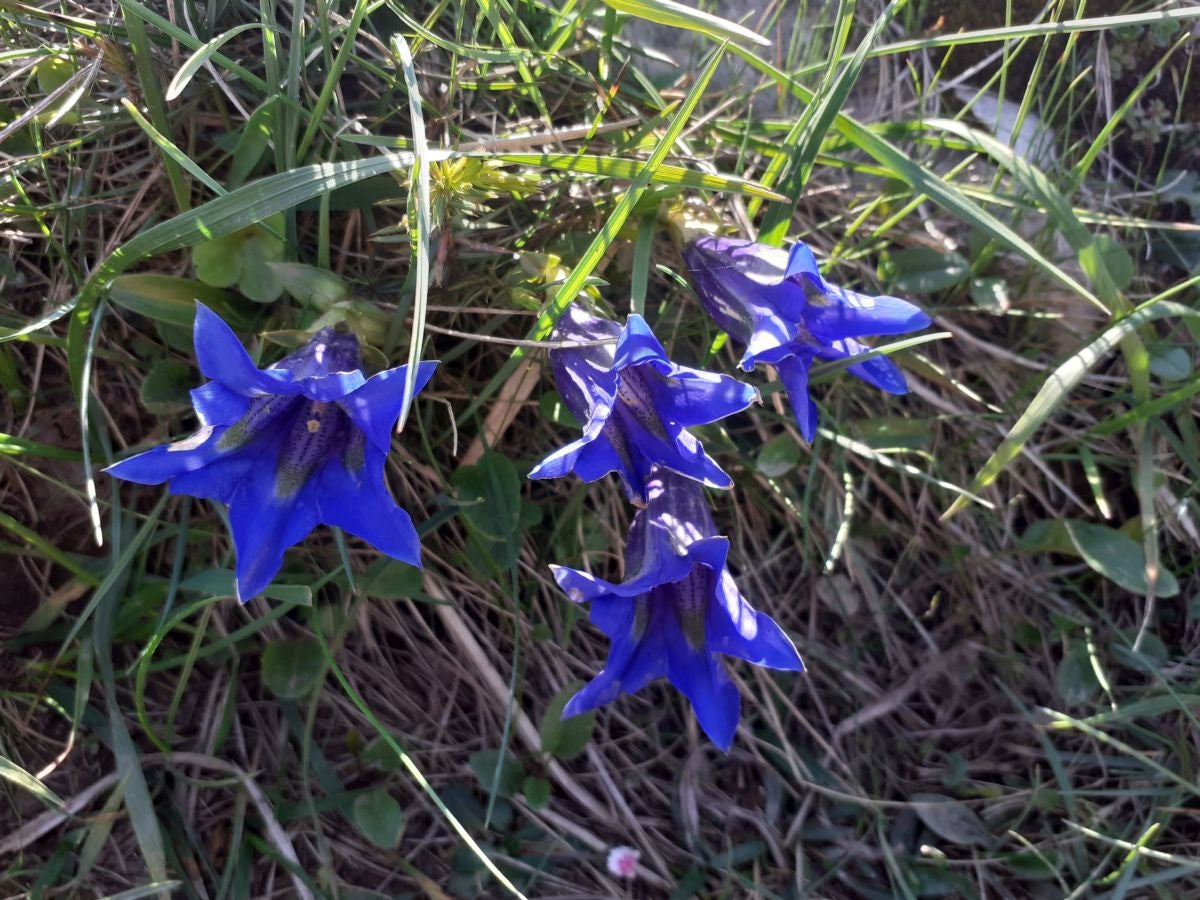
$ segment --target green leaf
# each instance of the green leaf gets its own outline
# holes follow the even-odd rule
[[[1007,310],[1011,307],[1011,296],[1005,279],[985,277],[971,279],[969,291],[970,298],[975,305],[984,310],[998,313]]]
[[[529,806],[536,811],[544,808],[548,805],[551,794],[551,785],[548,780],[540,776],[527,776],[522,783],[521,792]]]
[[[941,838],[957,845],[986,847],[991,845],[993,836],[976,813],[959,801],[941,794],[914,794],[911,799],[915,813],[927,827]]]
[[[192,259],[197,278],[206,284],[216,287],[231,287],[237,283],[242,271],[243,261],[241,254],[237,250],[240,233],[225,237],[199,244],[193,248]]]
[[[564,719],[561,713],[566,704],[583,686],[582,682],[576,681],[569,684],[557,693],[547,706],[540,724],[541,749],[561,760],[569,760],[579,755],[591,739],[596,717],[595,710]]]
[[[149,411],[157,415],[171,415],[191,408],[189,390],[194,384],[191,366],[175,358],[166,358],[154,362],[142,383],[139,394],[142,405]]]
[[[386,558],[382,558],[368,568],[358,582],[366,596],[388,600],[418,597],[422,595],[423,577],[422,570],[402,562]]]
[[[109,293],[113,302],[128,310],[156,321],[191,329],[195,319],[195,301],[202,301],[225,319],[236,325],[248,325],[250,320],[245,313],[237,309],[233,295],[212,285],[191,279],[153,274],[133,274],[116,277],[111,283]]]
[[[248,30],[263,27],[257,21],[233,27],[207,42],[193,53],[176,73],[166,89],[165,100],[171,101],[177,98],[186,88],[192,78],[222,45],[236,36]]]
[[[451,480],[457,491],[462,505],[460,513],[480,535],[494,541],[509,542],[516,537],[521,517],[521,481],[512,462],[501,454],[489,451],[483,455],[477,464],[459,468],[452,476]]]
[[[1058,667],[1056,675],[1056,688],[1066,704],[1072,706],[1086,703],[1099,693],[1101,687],[1090,659],[1086,644],[1077,640],[1071,642]]]
[[[791,435],[784,433],[773,438],[763,445],[758,454],[755,465],[759,472],[767,478],[778,478],[788,473],[798,465],[801,458],[801,451],[795,440]]]
[[[267,265],[284,290],[297,301],[324,309],[351,296],[350,290],[343,279],[335,273],[320,267],[288,262],[271,262]]]
[[[384,850],[394,850],[399,844],[405,828],[405,817],[399,802],[384,788],[378,788],[356,796],[351,807],[351,816],[353,823],[360,833],[375,846]]]
[[[1187,378],[1192,373],[1191,356],[1186,348],[1159,343],[1154,345],[1150,349],[1150,357],[1149,366],[1150,372],[1163,381],[1179,381]]]
[[[319,687],[324,678],[325,670],[320,643],[313,637],[296,637],[276,640],[269,643],[263,652],[261,662],[261,677],[263,685],[280,700],[299,700],[308,696]]]
[[[1125,589],[1137,594],[1147,594],[1145,565],[1146,561],[1142,545],[1119,531],[1109,527],[1067,518],[1064,524],[1076,550],[1092,569]],[[1160,597],[1172,597],[1179,593],[1179,585],[1174,575],[1166,569],[1161,569],[1157,577],[1156,594]]]
[[[1021,851],[1009,854],[1003,858],[1007,867],[1017,878],[1024,880],[1044,880],[1056,877],[1060,867],[1058,853],[1051,848],[1045,848],[1036,853],[1031,851]]]
[[[520,792],[525,776],[524,768],[516,757],[508,753],[501,754],[500,750],[483,750],[472,753],[469,759],[469,766],[482,787],[487,791],[491,790],[499,768],[499,778],[496,783],[497,796],[508,797]]]
[[[922,295],[936,293],[963,283],[968,278],[970,267],[968,261],[959,253],[942,253],[929,247],[918,246],[903,250],[891,255],[882,265],[883,274],[893,288],[901,293]]]
[[[1128,250],[1115,239],[1107,235],[1101,235],[1096,238],[1097,249],[1110,278],[1117,290],[1124,290],[1129,287],[1133,280],[1135,273],[1135,267],[1133,259]]]

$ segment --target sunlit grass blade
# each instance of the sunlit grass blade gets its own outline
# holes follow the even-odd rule
[[[550,153],[505,153],[491,154],[471,153],[470,155],[500,160],[520,165],[547,168],[579,174],[611,178],[634,179],[644,167],[640,160],[582,154]],[[757,182],[730,175],[702,172],[669,164],[661,164],[651,176],[651,182],[656,184],[675,185],[689,188],[742,194],[766,200],[785,201],[785,196]]]
[[[769,208],[760,227],[758,240],[771,245],[779,245],[785,236],[801,192],[809,179],[817,156],[832,123],[847,100],[861,73],[868,52],[907,0],[892,0],[875,21],[848,62],[839,70],[832,60],[825,77],[784,141],[784,146],[791,149],[790,154],[776,156],[772,163],[774,170],[768,170],[767,184],[773,186],[778,178],[783,194],[790,199],[787,204]],[[830,56],[839,56],[853,24],[853,7],[843,7],[844,19],[834,27],[840,38],[840,44]]]
[[[614,208],[607,221],[593,239],[527,335],[527,340],[545,340],[569,304],[573,301],[619,234],[656,172],[672,149],[706,90],[727,47],[727,42],[715,50],[652,152]],[[459,422],[467,421],[513,372],[527,351],[518,347],[500,371],[458,417]]]
[[[761,46],[771,46],[770,41],[749,29],[721,17],[703,12],[693,7],[670,0],[602,0],[605,4],[619,12],[659,24],[693,31],[718,40],[740,41]]]
[[[415,390],[424,342],[429,287],[431,232],[433,227],[429,161],[429,149],[426,143],[420,93],[410,49],[402,35],[394,35],[393,48],[399,58],[407,91],[411,121],[414,155],[410,184],[410,228],[413,214],[416,218],[416,240],[413,244],[412,259],[415,271],[413,309],[405,392],[397,426],[400,431],[406,424]]]
[[[219,48],[236,36],[249,30],[262,27],[256,22],[242,24],[229,29],[205,43],[188,58],[172,78],[167,87],[164,99],[169,102],[178,98],[183,92],[197,73]]]
[[[0,777],[35,796],[40,800],[51,806],[62,808],[64,805],[62,800],[34,776],[4,756],[0,754]]]
[[[1200,318],[1200,312],[1176,302],[1154,298],[1141,306],[1128,316],[1112,324],[1097,338],[1058,367],[1046,381],[1002,442],[972,481],[969,490],[977,493],[993,483],[1001,472],[1016,458],[1037,429],[1066,401],[1071,392],[1094,366],[1121,343],[1124,338],[1145,323],[1169,316]],[[953,516],[965,506],[967,501],[960,498],[943,515],[943,519]]]
[[[1000,220],[967,197],[961,190],[911,159],[904,151],[845,113],[838,113],[832,126],[854,145],[877,161],[895,176],[920,194],[925,194],[948,212],[1019,253],[1040,269],[1092,302],[1099,304],[1099,300],[1089,290]],[[768,76],[806,103],[813,102],[813,92],[788,75],[744,48],[731,44],[731,50],[757,70]]]

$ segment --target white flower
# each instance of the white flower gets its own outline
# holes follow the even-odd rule
[[[608,871],[615,876],[622,878],[631,879],[635,877],[640,856],[640,852],[633,848],[625,846],[618,846],[611,849],[607,857],[606,864]]]

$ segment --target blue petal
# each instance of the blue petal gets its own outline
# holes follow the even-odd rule
[[[376,447],[386,452],[391,446],[391,434],[403,405],[408,366],[401,366],[376,374],[340,401],[342,407]],[[424,361],[419,364],[416,382],[413,393],[414,397],[425,387],[439,364],[435,361]]]
[[[732,480],[705,451],[701,443],[688,431],[678,428],[671,428],[667,440],[649,431],[629,417],[622,422],[624,431],[635,454],[643,462],[638,473],[638,495],[645,497],[645,481],[653,465],[658,465],[712,488],[726,489],[732,486]]]
[[[261,454],[248,450],[243,450],[218,459],[199,469],[174,476],[169,485],[171,493],[230,503],[239,486],[261,462]]]
[[[229,501],[229,520],[237,554],[236,573],[238,598],[243,602],[260,593],[268,586],[282,565],[284,552],[305,537],[320,521],[309,492],[303,490],[283,499],[275,494],[276,470],[274,456],[260,457],[260,462],[238,485]]]
[[[637,314],[630,314],[617,342],[612,369],[618,370],[650,362],[660,362],[670,365],[665,349],[655,336],[643,317]]]
[[[162,445],[109,466],[104,471],[114,477],[140,484],[158,484],[183,473],[202,469],[221,455],[217,445],[225,429],[207,426],[188,438],[172,444]]]
[[[684,557],[668,552],[658,556],[656,565],[644,567],[631,578],[621,583],[610,582],[588,573],[565,566],[551,565],[550,569],[560,588],[576,603],[603,598],[608,596],[631,599],[647,593],[654,587],[680,580],[688,574],[692,564]]]
[[[421,559],[419,538],[408,513],[395,504],[383,479],[384,451],[369,446],[365,453],[365,464],[356,472],[350,471],[339,457],[325,464],[315,489],[319,520],[338,527],[367,541],[382,553],[419,568]]]
[[[652,377],[647,379],[660,418],[684,427],[711,423],[743,410],[761,399],[758,390],[731,377],[682,366],[671,364],[669,372],[663,372],[666,380]]]
[[[192,403],[202,424],[207,426],[230,425],[243,416],[249,407],[251,400],[244,395],[233,391],[215,381],[210,381],[204,385],[190,391]]]
[[[335,372],[301,379],[288,383],[288,391],[276,390],[277,393],[297,393],[319,402],[331,402],[341,400],[364,385],[367,380],[364,374],[359,370],[345,372]],[[283,371],[275,369],[266,369],[263,374]]]
[[[722,538],[700,542],[689,549],[693,559],[710,567],[714,574],[714,594],[708,608],[706,635],[709,649],[743,659],[751,663],[777,669],[803,671],[803,663],[792,642],[772,618],[753,609],[741,594],[725,565],[728,541]]]
[[[619,472],[629,491],[633,489],[630,482],[637,482],[636,492],[640,494],[641,479],[636,471],[625,437],[616,424],[610,421],[612,402],[609,398],[598,397],[580,438],[553,452],[532,469],[528,477],[532,479],[549,479],[574,474],[586,483],[597,481],[611,472]]]
[[[808,386],[808,371],[811,364],[811,358],[805,351],[800,351],[795,355],[782,359],[775,363],[777,373],[787,392],[800,431],[805,440],[811,442],[816,432],[818,421],[818,411],[810,396]]]
[[[873,386],[892,394],[901,395],[908,393],[908,387],[903,373],[896,364],[884,356],[878,356],[848,366],[848,371]],[[828,347],[814,348],[821,358],[829,360],[842,359],[868,352],[870,348],[852,339],[832,342]]]
[[[902,334],[928,327],[931,322],[931,318],[916,306],[904,300],[889,296],[872,297],[830,285],[824,302],[816,301],[810,303],[804,314],[804,321],[814,338],[825,343],[853,337]]]
[[[805,243],[797,242],[792,245],[788,257],[783,278],[801,287],[810,286],[823,293],[827,292],[827,285],[821,274],[812,250]]]
[[[705,648],[691,649],[677,623],[664,630],[669,680],[690,700],[700,726],[713,742],[723,750],[728,751],[733,741],[740,714],[740,701],[738,693],[716,656]]]
[[[218,315],[197,300],[194,330],[194,346],[200,370],[205,376],[232,391],[250,397],[273,393],[295,394],[300,390],[290,383],[290,375],[282,370],[258,370],[233,331]]]

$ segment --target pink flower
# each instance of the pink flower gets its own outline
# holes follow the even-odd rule
[[[640,853],[636,849],[625,846],[618,846],[610,849],[606,862],[608,871],[615,876],[627,879],[633,879],[636,875]]]

